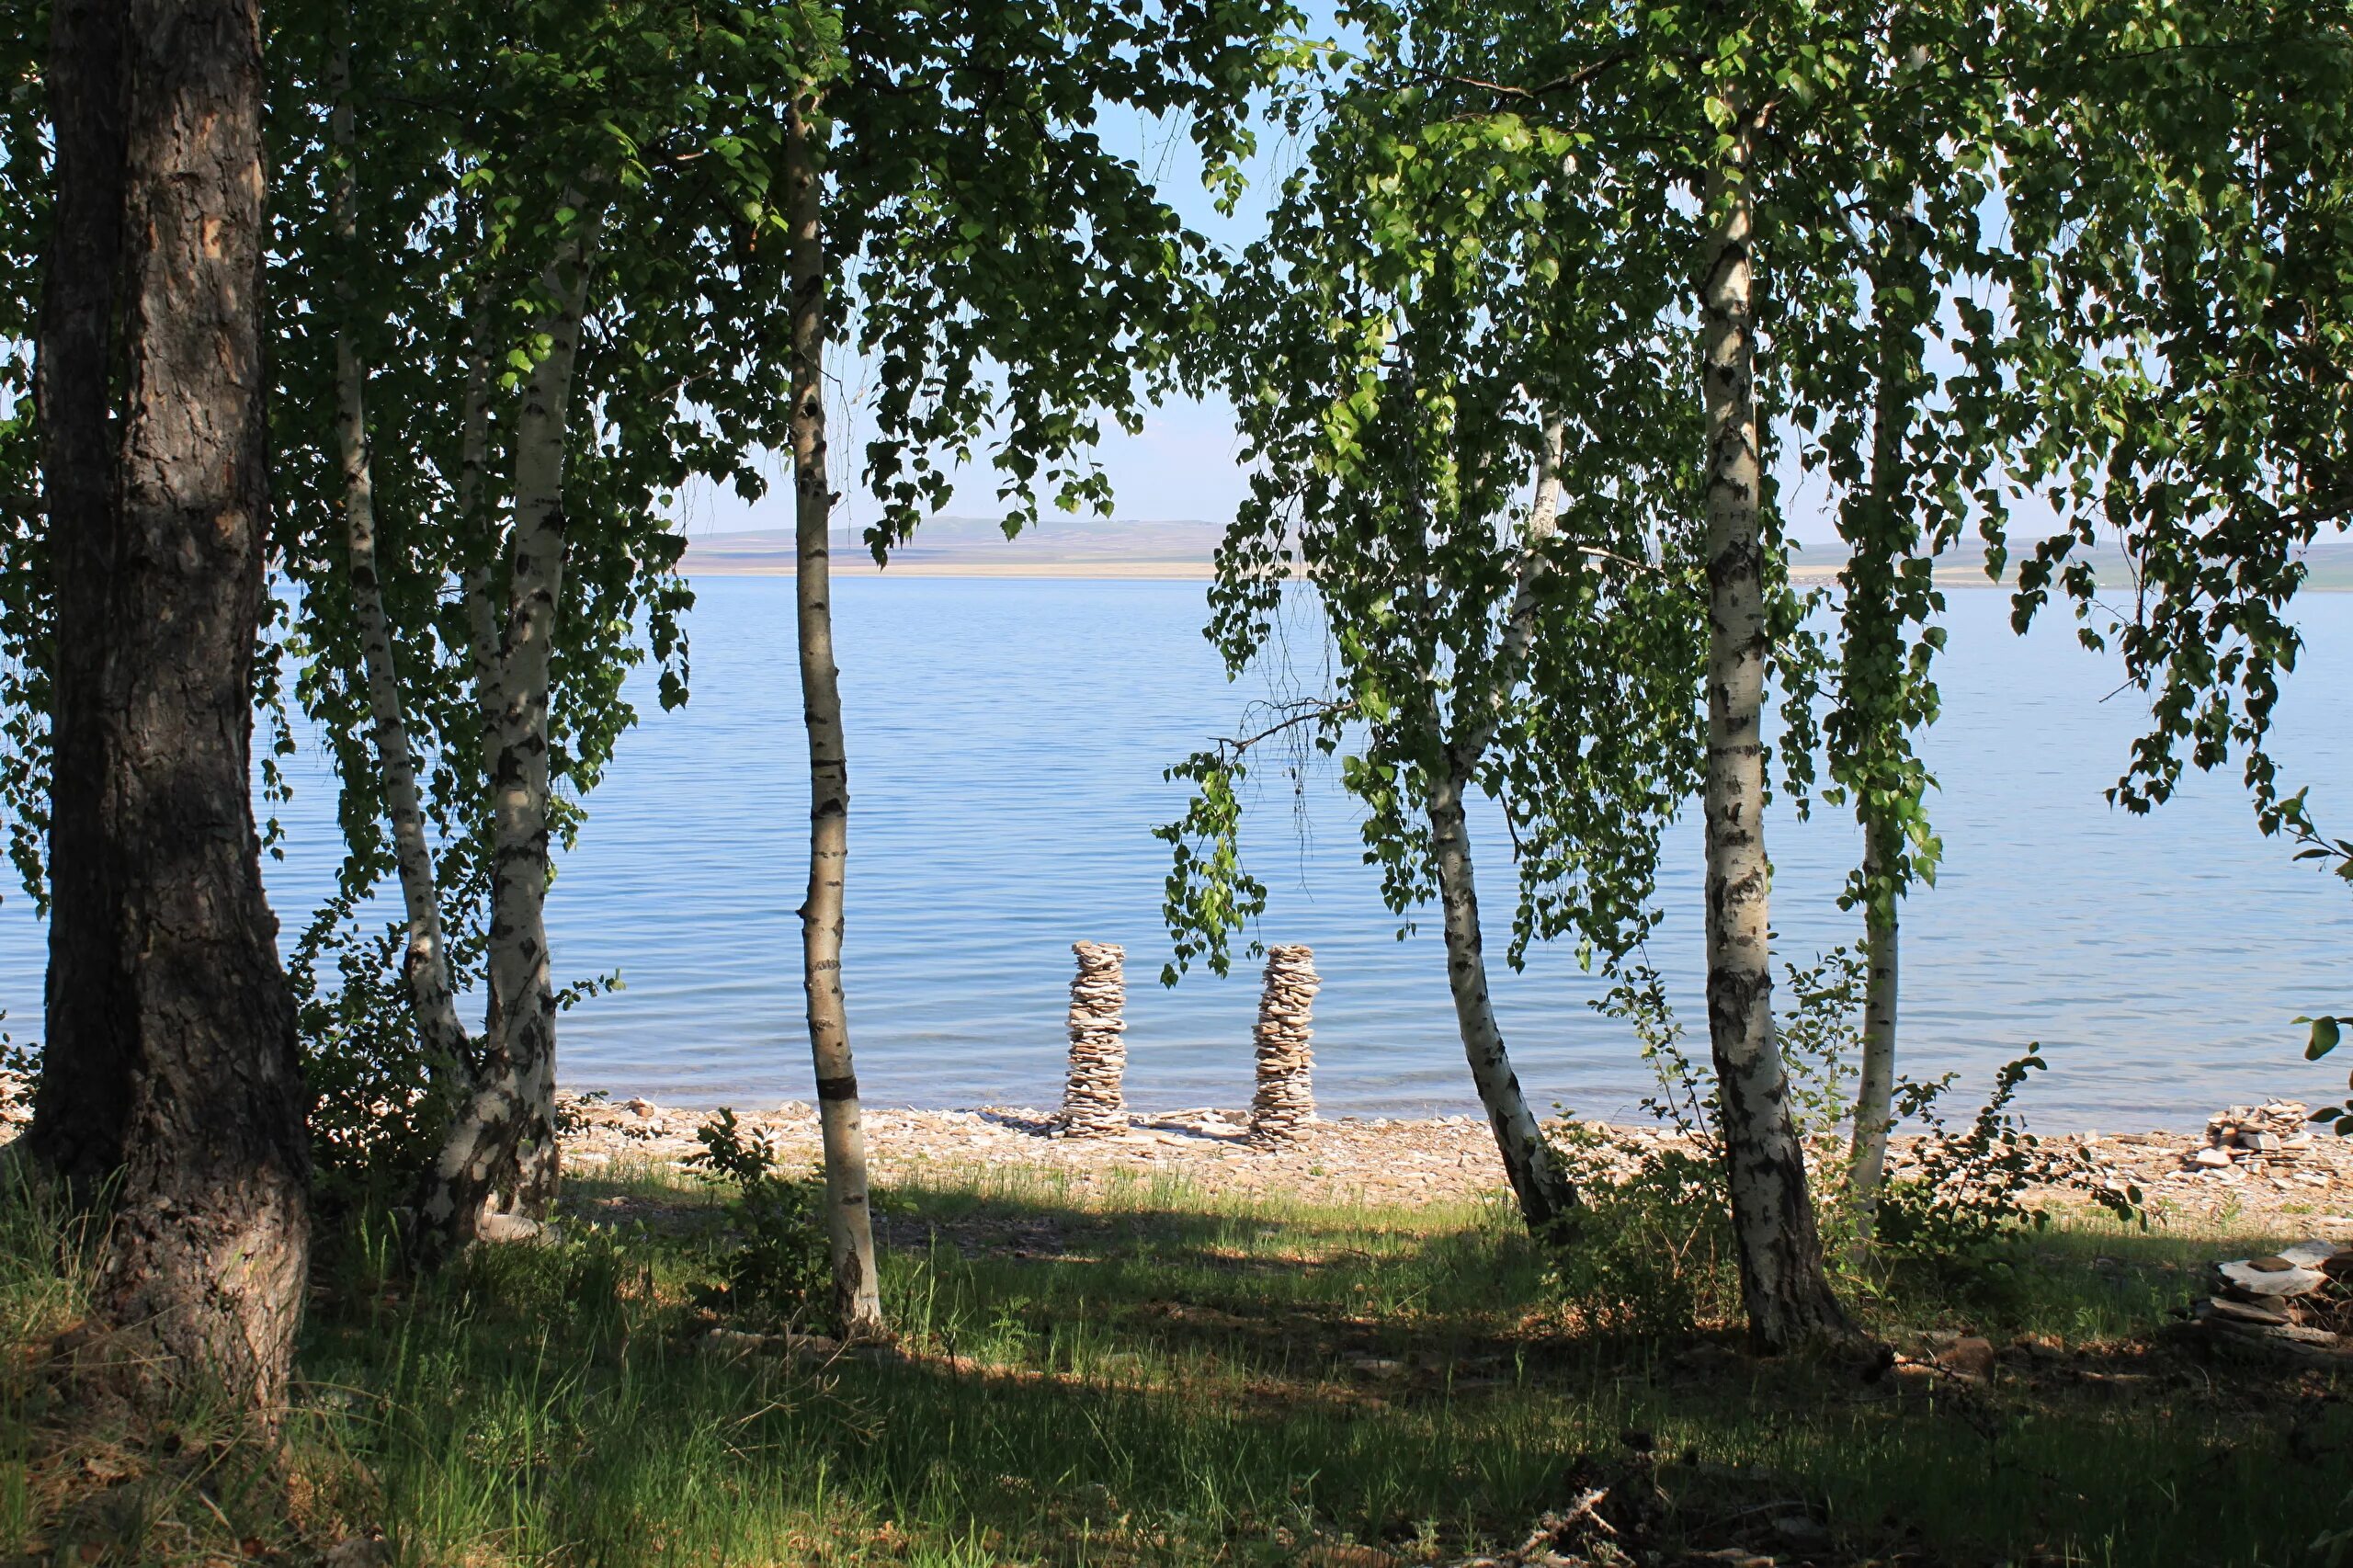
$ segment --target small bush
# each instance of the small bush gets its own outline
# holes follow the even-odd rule
[[[321,1195],[330,1207],[354,1210],[402,1200],[438,1149],[449,1112],[446,1096],[434,1086],[448,1080],[421,1040],[400,966],[405,954],[405,928],[397,923],[375,929],[335,918],[331,904],[299,943],[289,968],[307,1083],[313,1097],[311,1122],[313,1161]]]
[[[830,1268],[822,1218],[823,1178],[814,1169],[795,1178],[779,1175],[775,1154],[764,1141],[743,1131],[732,1108],[722,1108],[696,1133],[702,1151],[687,1158],[705,1179],[733,1193],[728,1214],[733,1239],[722,1260],[722,1281],[711,1291],[710,1305],[781,1324],[806,1321],[815,1304],[825,1301]]]
[[[2048,1068],[2038,1045],[1999,1070],[1990,1097],[1965,1126],[1950,1127],[1938,1109],[1957,1076],[1896,1084],[1895,1123],[1921,1128],[1883,1182],[1871,1248],[1863,1250],[1850,1148],[1853,1075],[1847,1064],[1859,1048],[1864,966],[1843,948],[1808,967],[1788,966],[1783,992],[1797,1003],[1777,1024],[1793,1124],[1805,1154],[1826,1257],[1852,1289],[1876,1290],[1891,1269],[1931,1274],[1944,1283],[1984,1278],[1988,1259],[2005,1238],[2049,1222],[2034,1194],[2057,1188],[2077,1191],[2123,1220],[2141,1216],[2141,1191],[2106,1176],[2079,1149],[2047,1143],[2024,1130],[2013,1104],[2029,1074]],[[1659,1087],[1642,1106],[1677,1139],[1660,1143],[1563,1118],[1546,1128],[1556,1153],[1587,1204],[1551,1266],[1552,1285],[1566,1306],[1595,1326],[1667,1336],[1734,1319],[1739,1308],[1738,1278],[1714,1076],[1693,1062],[1660,976],[1647,966],[1630,966],[1597,1009],[1628,1023]]]
[[[1992,1095],[1969,1123],[1958,1131],[1949,1128],[1937,1108],[1954,1080],[1951,1074],[1927,1084],[1899,1083],[1896,1096],[1896,1121],[1918,1121],[1927,1129],[1882,1186],[1873,1246],[1885,1261],[1944,1271],[1975,1269],[2002,1239],[2020,1230],[2043,1228],[2050,1221],[2049,1210],[2028,1200],[2036,1189],[2077,1190],[2120,1220],[2142,1219],[2141,1189],[2106,1176],[2081,1150],[2050,1144],[2024,1130],[2012,1103],[2029,1073],[2048,1068],[2037,1044],[1999,1070]]]
[[[1648,1145],[1588,1123],[1564,1122],[1549,1129],[1556,1155],[1587,1204],[1564,1241],[1548,1258],[1548,1283],[1563,1303],[1587,1327],[1652,1337],[1671,1337],[1733,1318],[1740,1309],[1739,1284],[1730,1211],[1719,1161],[1695,1149]]]

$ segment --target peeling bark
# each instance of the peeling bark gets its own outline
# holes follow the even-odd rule
[[[1858,1244],[1868,1244],[1873,1235],[1892,1125],[1897,1026],[1899,915],[1892,895],[1882,904],[1876,897],[1866,902],[1865,949],[1867,967],[1861,1069],[1858,1091],[1849,1176],[1856,1217]],[[1882,818],[1873,816],[1866,823],[1863,872],[1867,888],[1882,885],[1893,857],[1893,826]]]
[[[582,220],[561,243],[544,280],[555,309],[546,326],[551,346],[526,380],[515,432],[515,501],[507,607],[495,656],[490,747],[493,843],[488,1022],[469,1093],[457,1109],[418,1207],[426,1251],[445,1256],[469,1242],[492,1199],[526,1218],[543,1219],[553,1203],[558,1168],[554,1123],[555,1011],[544,907],[549,881],[550,664],[565,552],[563,486],[570,396],[591,271],[594,220]]]
[[[347,323],[336,334],[337,455],[345,490],[346,534],[353,612],[358,626],[383,799],[390,823],[406,926],[404,974],[420,1034],[438,1073],[463,1072],[471,1045],[459,1017],[441,920],[437,882],[379,569],[366,395],[367,372]],[[356,185],[349,162],[353,155],[353,113],[349,98],[347,46],[339,46],[331,70],[335,101],[330,126],[331,143],[345,162],[333,191],[335,230],[346,245],[357,243]],[[347,311],[354,301],[348,281],[338,285],[339,301]]]
[[[262,886],[250,789],[253,659],[263,602],[268,496],[264,256],[267,240],[261,119],[265,87],[259,17],[252,0],[137,0],[128,7],[123,63],[123,397],[113,552],[103,580],[108,614],[96,711],[76,716],[96,729],[100,831],[114,851],[109,954],[97,968],[120,976],[133,1027],[121,1183],[93,1291],[95,1317],[117,1330],[108,1350],[142,1392],[216,1386],[267,1418],[282,1407],[309,1257],[308,1139],[292,1008]]]
[[[1708,1005],[1712,1055],[1719,1083],[1727,1176],[1751,1340],[1769,1353],[1850,1332],[1827,1281],[1802,1149],[1795,1132],[1771,1009],[1769,871],[1761,823],[1766,793],[1761,720],[1768,639],[1759,509],[1762,479],[1754,383],[1753,200],[1750,185],[1754,127],[1745,106],[1733,105],[1731,143],[1708,169],[1704,199],[1712,217],[1701,290],[1703,381],[1708,432],[1707,501],[1710,631],[1705,812]]]
[[[1537,601],[1553,567],[1544,549],[1557,530],[1563,424],[1549,421],[1511,607],[1486,690],[1447,755],[1446,774],[1432,780],[1426,804],[1440,895],[1449,983],[1465,1056],[1523,1218],[1532,1233],[1549,1233],[1578,1206],[1579,1198],[1545,1142],[1514,1070],[1492,1005],[1464,803],[1465,790],[1518,680],[1534,638]]]
[[[821,172],[809,119],[815,106],[804,98],[793,104],[787,144],[791,308],[790,426],[796,484],[798,651],[811,778],[811,851],[807,894],[801,910],[807,1021],[814,1066],[826,1180],[826,1216],[837,1322],[851,1337],[873,1338],[884,1335],[871,1225],[865,1141],[840,974],[849,793],[830,608],[829,528],[832,499],[827,469],[822,371],[826,326],[825,261],[823,247]]]

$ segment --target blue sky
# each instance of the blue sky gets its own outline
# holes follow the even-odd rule
[[[1220,396],[1206,400],[1174,398],[1148,413],[1142,431],[1133,437],[1112,428],[1095,454],[1113,483],[1118,517],[1149,520],[1198,519],[1222,523],[1230,518],[1249,487],[1232,407]],[[1262,234],[1273,195],[1303,156],[1302,144],[1266,127],[1250,171],[1250,185],[1233,216],[1221,214],[1199,179],[1199,165],[1183,133],[1129,114],[1107,114],[1098,130],[1108,143],[1128,152],[1190,225],[1222,245],[1237,249]],[[835,526],[847,532],[858,532],[880,509],[858,482],[858,466],[865,437],[859,413],[865,369],[851,357],[838,353],[828,366],[838,381],[830,441],[842,501]],[[770,494],[757,504],[710,492],[690,497],[683,515],[690,534],[792,527],[790,491],[781,456],[770,458]],[[1780,472],[1791,535],[1803,548],[1836,543],[1822,482],[1803,476],[1790,461]],[[983,468],[968,472],[949,513],[987,514],[994,509],[995,479]],[[1306,6],[1312,30],[1329,38],[1338,29],[1327,3]]]

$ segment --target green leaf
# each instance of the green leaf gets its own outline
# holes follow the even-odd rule
[[[2296,1022],[2307,1022],[2311,1025],[2309,1040],[2304,1052],[2306,1059],[2315,1061],[2328,1054],[2341,1042],[2341,1021],[2332,1015],[2308,1018],[2299,1017]]]

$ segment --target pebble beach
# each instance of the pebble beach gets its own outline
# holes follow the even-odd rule
[[[1248,1109],[1208,1108],[1123,1115],[1125,1129],[1098,1136],[1067,1136],[1054,1112],[1032,1108],[985,1107],[949,1110],[868,1108],[864,1117],[873,1176],[881,1184],[920,1182],[929,1174],[996,1165],[1057,1173],[1081,1190],[1172,1174],[1206,1191],[1373,1204],[1503,1199],[1506,1185],[1484,1119],[1465,1114],[1426,1119],[1341,1118],[1308,1121],[1279,1143],[1250,1140]],[[2080,1148],[2098,1170],[2139,1187],[2157,1215],[2304,1230],[2353,1229],[2353,1142],[2302,1124],[2307,1108],[2288,1101],[2222,1108],[2203,1129],[2054,1134],[2045,1142]],[[564,1099],[565,1160],[574,1171],[676,1162],[698,1151],[695,1135],[710,1112],[664,1107],[645,1099]],[[762,1135],[787,1164],[814,1165],[819,1153],[817,1114],[802,1102],[738,1112],[744,1130]],[[1638,1150],[1679,1142],[1672,1130],[1633,1125],[1609,1129],[1630,1165]],[[1894,1166],[1900,1173],[1913,1142],[1900,1137],[1892,1145]]]

